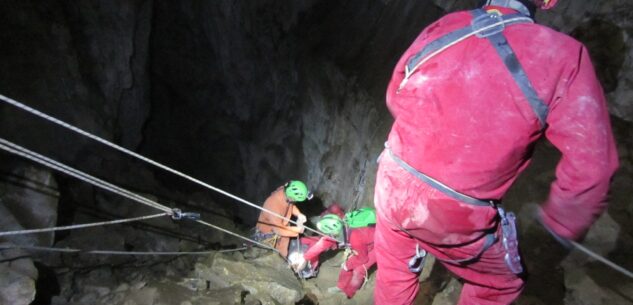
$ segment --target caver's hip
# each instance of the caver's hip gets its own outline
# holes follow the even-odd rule
[[[494,208],[485,206],[475,206],[460,202],[446,195],[412,175],[391,159],[385,151],[381,156],[376,180],[375,193],[375,205],[378,213],[395,229],[403,229],[418,238],[432,244],[441,245],[457,245],[473,241],[496,229],[497,212]]]

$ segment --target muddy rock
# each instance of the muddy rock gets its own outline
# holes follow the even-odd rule
[[[196,276],[215,286],[210,289],[239,285],[255,297],[260,299],[263,304],[273,304],[277,302],[281,304],[293,304],[300,300],[304,295],[302,287],[300,283],[283,259],[276,254],[269,254],[250,260],[244,260],[241,256],[219,253],[212,259],[196,264],[195,271]]]
[[[456,304],[460,294],[462,285],[456,278],[452,278],[448,283],[444,289],[434,297],[432,305],[447,305]]]
[[[0,304],[5,305],[28,305],[34,300],[36,291],[35,284],[38,276],[38,272],[34,265],[32,260],[28,258],[21,258],[26,254],[18,250],[7,250],[0,252],[0,261],[4,261],[0,265]]]

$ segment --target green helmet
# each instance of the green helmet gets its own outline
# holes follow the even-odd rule
[[[363,208],[356,210],[352,211],[345,214],[345,221],[347,225],[351,228],[355,228],[366,227],[373,224],[376,224],[376,212],[374,208]]]
[[[307,199],[312,199],[312,194],[308,190],[306,185],[302,182],[297,180],[292,180],[285,185],[285,194],[288,199],[293,202],[301,202]]]
[[[322,232],[329,235],[339,235],[342,231],[343,227],[343,223],[341,219],[337,215],[333,214],[325,214],[317,224],[317,228]]]

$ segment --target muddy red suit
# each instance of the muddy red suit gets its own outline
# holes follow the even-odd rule
[[[362,228],[356,228],[348,230],[348,238],[351,250],[353,250],[353,254],[342,264],[337,283],[337,287],[346,294],[347,298],[352,298],[355,294],[362,286],[368,271],[376,262],[374,250],[374,237],[375,227],[364,227]],[[318,239],[314,238],[302,238],[302,243],[308,244],[309,248],[304,254],[304,258],[309,261],[314,269],[319,263],[319,255],[328,250],[334,250],[338,248],[338,243],[330,238],[323,237]]]
[[[542,206],[540,212],[544,224],[555,233],[566,239],[575,239],[583,235],[605,208],[609,181],[618,165],[617,155],[604,96],[585,47],[570,37],[543,26],[531,23],[514,24],[506,27],[503,33],[530,80],[538,96],[549,108],[544,131],[535,113],[489,40],[473,36],[443,51],[420,66],[400,89],[408,60],[430,42],[451,31],[468,26],[473,18],[471,12],[455,12],[447,15],[429,26],[419,35],[397,63],[387,90],[387,105],[395,120],[388,138],[388,145],[393,153],[417,170],[449,186],[459,192],[476,198],[500,199],[529,163],[533,146],[542,134],[562,153],[548,199]],[[408,270],[407,263],[415,253],[416,243],[437,258],[451,271],[465,281],[458,304],[509,304],[518,297],[524,285],[524,279],[510,272],[503,259],[505,252],[500,242],[496,242],[477,259],[467,263],[451,263],[447,261],[471,258],[479,254],[486,240],[486,232],[493,232],[499,238],[498,214],[494,208],[466,204],[452,198],[423,182],[404,169],[385,151],[381,156],[375,191],[375,201],[378,217],[375,241],[378,269],[375,297],[375,304],[412,304],[419,288],[417,274]],[[501,7],[486,7],[508,15],[517,12]]]

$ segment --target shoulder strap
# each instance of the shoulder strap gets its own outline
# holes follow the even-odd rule
[[[548,112],[548,108],[538,96],[521,65],[502,33],[506,26],[521,23],[533,23],[532,19],[522,14],[501,15],[495,14],[489,14],[481,9],[470,11],[474,17],[470,25],[466,27],[450,32],[429,43],[421,50],[409,59],[405,67],[405,77],[400,84],[399,89],[403,87],[414,72],[423,64],[427,61],[448,48],[472,36],[476,36],[480,38],[487,38],[493,45],[515,81],[527,99],[538,118],[542,128],[546,125],[545,120]]]
[[[540,122],[541,128],[545,128],[546,124],[546,118],[549,111],[548,106],[539,98],[537,93],[527,76],[525,71],[502,32],[500,31],[483,37],[488,39],[496,50],[515,81],[528,101]],[[496,14],[489,14],[481,9],[479,9],[472,12],[476,20],[483,17],[488,18],[495,18]]]

